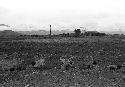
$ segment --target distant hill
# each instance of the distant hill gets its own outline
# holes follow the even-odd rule
[[[44,30],[35,30],[37,31],[33,30],[35,31],[16,31],[19,33],[29,35],[47,35],[51,32]],[[54,33],[54,35],[66,33],[73,33],[73,31],[67,29],[65,30],[56,30],[52,31],[52,36]]]
[[[44,30],[40,30],[36,31],[35,30],[31,31],[16,31],[19,33],[27,35],[48,35],[49,33],[49,31]]]
[[[108,34],[125,34],[125,31],[120,32],[122,31],[100,31],[100,32]]]
[[[10,37],[16,37],[22,35],[49,35],[50,32],[46,30],[40,30],[26,31],[17,31],[7,30],[3,30],[5,31],[0,31],[0,37],[5,37],[3,38]],[[52,31],[52,35],[56,35],[66,33],[74,33],[74,31],[67,29],[63,30],[58,30]],[[108,34],[121,34],[125,33],[125,32],[120,32],[116,31],[112,32],[113,31],[106,31],[108,32],[104,31],[100,31],[100,32]],[[84,33],[84,30],[81,30],[82,33]]]
[[[3,30],[5,31],[0,31],[0,37],[5,37],[3,38],[10,37],[16,37],[22,34],[19,33],[11,30]]]

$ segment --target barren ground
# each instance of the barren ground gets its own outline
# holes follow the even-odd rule
[[[0,87],[125,87],[125,67],[123,67],[119,69],[112,70],[107,67],[107,66],[112,65],[122,65],[125,61],[125,42],[122,40],[107,38],[108,37],[94,38],[89,37],[85,38],[71,38],[49,39],[30,39],[26,40],[6,41],[1,41],[0,44]],[[36,68],[35,69],[31,62],[41,58],[45,59],[45,64],[44,66],[40,66]],[[69,66],[68,69],[61,67],[65,64],[60,61],[60,58],[70,59],[71,57],[72,65],[73,66]],[[92,62],[96,61],[96,63],[95,64]],[[90,67],[85,67],[88,65]]]

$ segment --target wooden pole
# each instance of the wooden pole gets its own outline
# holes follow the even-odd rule
[[[51,36],[51,24],[50,26],[50,38]]]

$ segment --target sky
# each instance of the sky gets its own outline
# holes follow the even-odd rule
[[[49,29],[49,25],[51,24],[54,30],[62,29],[66,29],[71,28],[71,29],[76,28],[83,27],[89,30],[111,30],[119,29],[124,30],[125,26],[125,1],[123,0],[0,0],[0,24],[2,24],[9,25],[11,29],[18,30],[26,30],[45,29]],[[1,27],[4,29],[9,29],[5,26],[0,26]]]

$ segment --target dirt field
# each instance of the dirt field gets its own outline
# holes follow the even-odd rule
[[[1,41],[0,46],[0,87],[125,87],[125,65],[124,67],[125,59],[125,42],[122,40],[109,38],[107,37],[87,37],[85,38],[67,38],[45,39],[29,39],[23,40],[5,41]],[[40,65],[38,64],[37,63],[38,67],[34,67],[34,63],[40,59],[44,59],[44,63]],[[111,65],[115,65],[112,67],[107,67]]]

